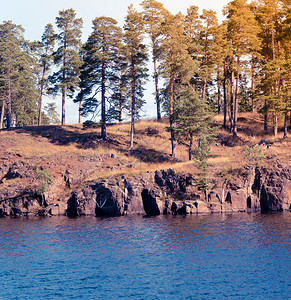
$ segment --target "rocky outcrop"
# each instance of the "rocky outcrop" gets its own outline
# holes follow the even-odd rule
[[[265,212],[272,211],[276,211],[291,210],[291,169],[284,169],[283,170],[274,172],[270,172],[266,177],[261,189],[260,198],[261,210]]]
[[[43,216],[50,215],[65,215],[72,217],[84,215],[107,216],[120,216],[130,214],[140,214],[153,216],[163,214],[194,214],[198,213],[256,211],[256,210],[273,211],[290,210],[291,194],[291,170],[282,168],[272,172],[256,169],[250,177],[243,173],[235,175],[230,178],[218,177],[213,181],[213,187],[204,193],[199,192],[195,185],[195,180],[191,174],[178,174],[172,169],[164,170],[128,177],[124,175],[112,177],[81,187],[73,190],[70,183],[74,180],[67,171],[62,177],[62,181],[57,181],[54,187],[49,189],[44,194],[38,195],[35,190],[25,188],[18,184],[19,190],[3,189],[0,194],[0,216],[37,215]],[[7,168],[6,172],[2,178],[2,182],[9,182],[28,175],[33,171],[28,165],[22,164]]]

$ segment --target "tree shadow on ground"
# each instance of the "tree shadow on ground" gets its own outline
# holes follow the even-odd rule
[[[48,139],[52,144],[63,146],[67,146],[71,144],[75,144],[77,148],[83,149],[96,148],[100,146],[105,146],[116,147],[120,145],[120,144],[116,139],[112,138],[108,138],[104,140],[101,138],[100,134],[91,131],[89,132],[80,132],[80,129],[76,127],[67,125],[65,127],[61,126],[56,126],[32,126],[19,128],[15,129],[15,132],[21,133],[25,132],[30,134],[34,137],[40,136]]]
[[[151,162],[156,163],[160,163],[173,160],[171,156],[164,153],[160,151],[139,146],[139,147],[136,148],[130,151],[130,155],[135,157],[142,161],[147,163]]]

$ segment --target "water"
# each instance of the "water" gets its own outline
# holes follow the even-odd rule
[[[87,217],[72,219],[64,217],[21,219],[0,219],[0,299],[227,299],[291,299],[290,255],[291,213],[263,214],[242,214],[219,214],[187,216],[161,216],[153,218],[145,218],[141,216],[112,218],[103,218]]]

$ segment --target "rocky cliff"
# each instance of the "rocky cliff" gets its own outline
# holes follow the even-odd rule
[[[230,179],[223,176],[219,176],[212,181],[212,188],[203,193],[197,190],[192,173],[177,173],[172,169],[155,171],[133,176],[120,175],[111,177],[84,185],[80,182],[79,186],[71,188],[74,178],[65,172],[56,184],[41,195],[32,189],[26,188],[19,183],[18,189],[2,189],[0,195],[0,216],[65,215],[72,217],[83,215],[110,216],[118,216],[130,214],[154,215],[167,214],[189,214],[219,212],[282,211],[291,209],[291,169],[277,167],[275,172],[256,168],[250,176],[238,174]],[[9,180],[19,180],[25,177],[32,181],[35,180],[33,176],[35,171],[28,165],[24,163],[11,165],[5,172],[2,168],[2,182],[9,187]]]

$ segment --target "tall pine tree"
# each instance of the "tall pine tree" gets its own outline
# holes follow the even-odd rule
[[[239,83],[242,64],[242,57],[254,55],[260,50],[260,41],[259,36],[260,29],[251,9],[246,0],[232,0],[225,8],[224,13],[227,18],[227,23],[228,37],[232,44],[232,48],[233,52],[232,56],[232,60],[231,89],[231,97],[233,104],[233,112],[231,128],[233,135],[237,137],[237,128],[238,106]]]
[[[188,84],[195,69],[194,61],[189,53],[189,40],[184,33],[184,16],[180,13],[176,15],[168,14],[163,25],[163,32],[164,38],[162,44],[162,61],[160,68],[166,84],[166,98],[167,100],[165,104],[168,112],[170,124],[171,139],[172,157],[176,157],[176,140],[174,126],[175,128],[175,117],[174,119],[175,102],[177,98],[177,94],[179,90],[179,85]]]
[[[93,20],[93,30],[82,50],[83,60],[84,61],[81,69],[80,84],[81,91],[78,96],[78,100],[82,100],[82,111],[85,116],[91,113],[95,113],[97,109],[101,106],[101,136],[104,140],[106,137],[106,122],[107,118],[106,109],[106,98],[112,82],[117,79],[116,74],[119,62],[118,60],[120,51],[122,36],[122,31],[117,25],[117,21],[108,17],[98,17]],[[97,97],[101,93],[101,101],[99,101]]]
[[[76,12],[72,9],[59,11],[59,15],[56,19],[57,26],[60,32],[57,36],[57,39],[59,46],[57,50],[54,54],[54,63],[59,66],[59,70],[51,76],[51,83],[53,84],[52,93],[56,94],[61,90],[62,100],[62,109],[61,124],[65,125],[65,108],[66,96],[73,97],[75,91],[78,86],[78,78],[82,62],[79,54],[81,43],[81,30],[83,22],[81,18],[76,18]]]
[[[161,54],[161,50],[162,30],[161,31],[162,24],[165,20],[166,9],[163,6],[163,4],[154,0],[144,0],[141,4],[143,8],[143,16],[145,23],[146,27],[146,31],[150,37],[154,70],[155,92],[155,97],[157,108],[157,121],[161,121],[161,103],[159,87],[159,80],[158,63],[160,59]]]
[[[53,62],[53,54],[56,36],[54,32],[54,30],[52,24],[47,24],[45,27],[44,34],[43,32],[42,38],[39,49],[40,55],[40,72],[41,74],[39,79],[40,91],[39,101],[38,122],[38,126],[40,126],[42,122],[41,117],[42,119],[42,108],[43,96],[48,86],[48,78],[47,74],[51,67]]]
[[[141,13],[138,13],[133,7],[133,5],[129,5],[127,15],[125,19],[124,30],[124,50],[123,48],[124,61],[126,64],[127,71],[126,72],[126,76],[130,85],[130,95],[131,103],[130,107],[131,111],[130,149],[133,149],[134,133],[135,121],[138,111],[141,107],[143,103],[143,85],[147,77],[147,70],[146,65],[148,60],[147,49],[145,44],[143,43],[145,31],[143,18]]]

